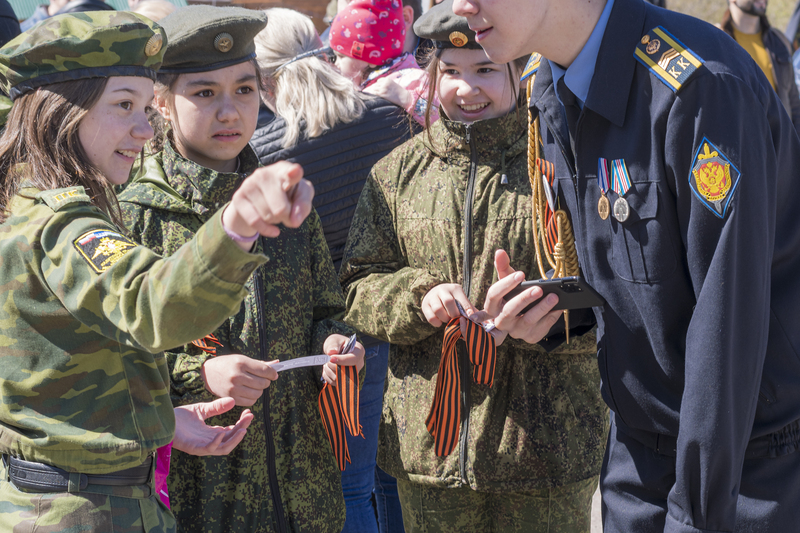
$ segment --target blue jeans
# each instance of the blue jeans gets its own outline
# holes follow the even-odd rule
[[[364,438],[347,435],[347,443],[351,460],[342,474],[341,480],[347,515],[343,533],[394,533],[403,531],[402,516],[395,479],[378,468],[376,462],[379,424],[382,414],[383,390],[388,367],[389,343],[383,343],[366,349],[366,377],[360,392],[359,412]],[[373,490],[375,501],[373,506]]]

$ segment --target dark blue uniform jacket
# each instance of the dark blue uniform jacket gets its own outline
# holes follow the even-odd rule
[[[662,452],[676,457],[676,480],[669,497],[669,513],[674,521],[702,530],[733,531],[742,464],[747,456],[774,456],[794,452],[800,440],[800,153],[800,140],[774,91],[751,58],[723,32],[699,20],[652,7],[641,0],[616,0],[603,40],[587,100],[578,122],[573,159],[564,112],[556,97],[548,61],[541,61],[531,100],[532,112],[541,119],[545,158],[556,165],[556,190],[574,225],[583,275],[608,303],[596,312],[599,329],[599,361],[604,399],[614,411],[619,429],[654,445],[659,434]],[[645,35],[659,25],[705,61],[676,91],[633,56]],[[626,195],[631,214],[624,223],[597,215],[600,192],[597,182],[599,158],[625,161],[633,185]],[[722,201],[700,193],[693,170],[706,161],[713,159],[718,172],[728,166],[730,185]],[[673,72],[683,75],[682,62],[670,64]],[[610,191],[611,205],[619,197]]]

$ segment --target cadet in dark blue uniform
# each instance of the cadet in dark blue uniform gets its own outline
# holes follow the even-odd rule
[[[787,532],[800,530],[800,300],[800,140],[768,81],[744,51],[726,35],[706,23],[634,0],[455,0],[454,12],[467,17],[490,58],[498,63],[534,50],[545,56],[530,63],[536,75],[530,102],[533,117],[538,117],[544,145],[543,158],[555,165],[555,194],[573,222],[583,276],[608,302],[596,310],[603,395],[615,415],[601,481],[605,532]],[[552,302],[542,302],[525,317],[531,327],[546,327]],[[502,312],[495,322],[502,331],[518,307]],[[495,295],[509,286],[505,279],[494,285]]]

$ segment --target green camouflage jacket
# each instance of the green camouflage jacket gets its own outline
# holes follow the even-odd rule
[[[448,458],[437,457],[425,423],[433,397],[443,341],[443,329],[428,325],[420,308],[424,295],[440,283],[461,283],[474,306],[482,308],[488,287],[497,280],[493,265],[494,252],[501,247],[509,253],[513,267],[526,273],[527,279],[537,279],[532,236],[531,190],[527,174],[525,114],[513,112],[503,117],[467,125],[442,119],[431,127],[436,156],[424,132],[402,145],[374,166],[359,202],[351,229],[340,275],[347,299],[346,322],[364,333],[392,343],[378,450],[379,464],[392,475],[418,483],[449,487],[469,486],[475,490],[491,492],[518,492],[563,485],[599,474],[608,417],[600,396],[594,332],[582,335],[548,353],[543,347],[508,338],[498,349],[493,389],[462,378],[462,412],[470,414],[462,423],[459,443]],[[465,284],[465,248],[470,275]],[[469,369],[462,349],[460,367]]]
[[[173,463],[168,483],[172,507],[180,530],[193,532],[340,531],[345,519],[339,472],[318,411],[321,367],[284,371],[252,408],[254,420],[243,442],[228,456],[200,458],[173,451]],[[271,258],[267,268],[260,269],[247,283],[250,292],[239,311],[214,333],[223,344],[218,353],[240,353],[260,360],[287,359],[321,353],[323,342],[332,333],[352,334],[353,330],[334,319],[344,311],[344,302],[316,211],[297,229],[283,229],[280,238],[258,240],[257,250]],[[242,178],[236,173],[218,173],[180,157],[168,143],[162,152],[147,159],[138,175],[120,196],[124,221],[134,239],[168,256],[176,252],[233,193]],[[200,376],[201,366],[208,357],[191,344],[166,353],[172,380],[172,397],[175,405],[211,399]],[[240,155],[242,174],[251,173],[259,163],[249,146]],[[239,418],[241,407],[210,422],[227,426]]]
[[[173,439],[175,420],[168,393],[168,376],[165,358],[158,352],[210,332],[239,307],[245,295],[244,283],[266,257],[243,252],[223,231],[219,217],[214,217],[198,231],[196,237],[167,260],[127,239],[91,201],[81,186],[44,192],[25,186],[7,208],[9,216],[0,229],[0,452],[86,474],[113,472],[140,464],[150,454]]]

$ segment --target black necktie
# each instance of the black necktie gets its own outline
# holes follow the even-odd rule
[[[576,97],[572,91],[566,86],[563,75],[557,83],[557,91],[565,110],[565,114],[570,137],[570,144],[574,155],[575,152],[575,142],[578,120],[581,111]]]

